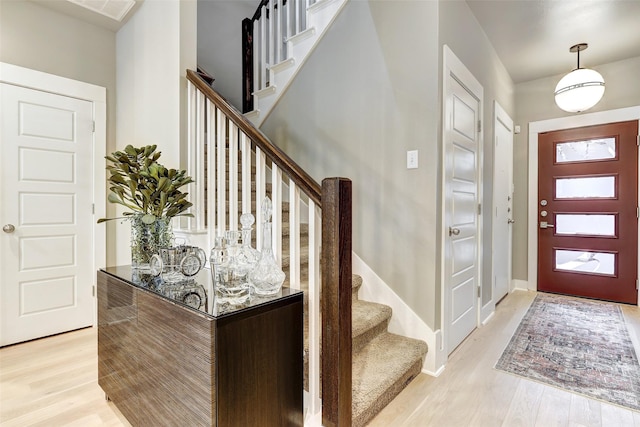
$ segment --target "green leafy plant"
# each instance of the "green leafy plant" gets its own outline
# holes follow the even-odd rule
[[[117,151],[104,158],[111,162],[106,168],[110,173],[108,180],[110,184],[109,202],[120,204],[132,211],[124,213],[125,217],[142,214],[142,221],[150,225],[158,218],[180,216],[194,216],[184,212],[191,207],[192,203],[186,200],[188,193],[183,193],[180,188],[195,181],[182,170],[168,169],[156,161],[161,157],[161,152],[156,152],[157,145],[150,145],[139,148],[127,145],[123,151]],[[116,218],[100,218],[99,223]]]

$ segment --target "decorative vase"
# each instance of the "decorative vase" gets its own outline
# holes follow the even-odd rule
[[[131,260],[132,268],[137,269],[148,269],[150,260],[153,255],[159,253],[160,248],[165,247],[170,247],[172,244],[173,235],[171,227],[171,219],[168,217],[155,217],[152,215],[136,214],[131,217]]]
[[[285,279],[285,274],[278,266],[275,259],[272,248],[272,225],[270,220],[272,212],[272,202],[267,196],[263,201],[261,206],[264,220],[262,227],[262,237],[263,235],[261,256],[255,268],[249,275],[249,280],[255,294],[261,296],[271,296],[277,294],[280,290]]]

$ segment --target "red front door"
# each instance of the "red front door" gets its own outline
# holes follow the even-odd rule
[[[543,133],[539,137],[538,228],[538,290],[636,304],[638,292],[636,288],[638,249],[638,149],[637,145],[638,121],[632,121]]]

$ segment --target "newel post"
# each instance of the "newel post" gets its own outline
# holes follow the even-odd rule
[[[322,183],[322,253],[321,257],[322,277],[322,382],[322,422],[324,426],[351,426],[352,418],[352,254],[352,182],[345,178],[325,178]]]

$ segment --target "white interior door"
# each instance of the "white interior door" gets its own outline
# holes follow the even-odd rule
[[[93,197],[93,107],[91,102],[7,84],[0,83],[1,192],[0,221],[2,225],[0,262],[1,308],[0,345],[6,345],[92,325],[94,312],[93,303],[94,264],[92,203]]]
[[[482,92],[481,88],[474,90],[479,84],[451,51],[445,48],[445,62],[444,125],[443,129],[444,147],[444,212],[443,216],[444,232],[444,296],[445,338],[449,354],[477,327],[479,313],[480,267],[480,232],[478,211],[479,201],[480,175],[479,171],[481,154],[480,111]]]
[[[493,260],[494,282],[493,299],[496,303],[509,292],[512,274],[512,245],[513,201],[513,121],[497,102],[495,102],[494,123],[494,154],[494,206],[493,213],[494,217],[493,226]]]

